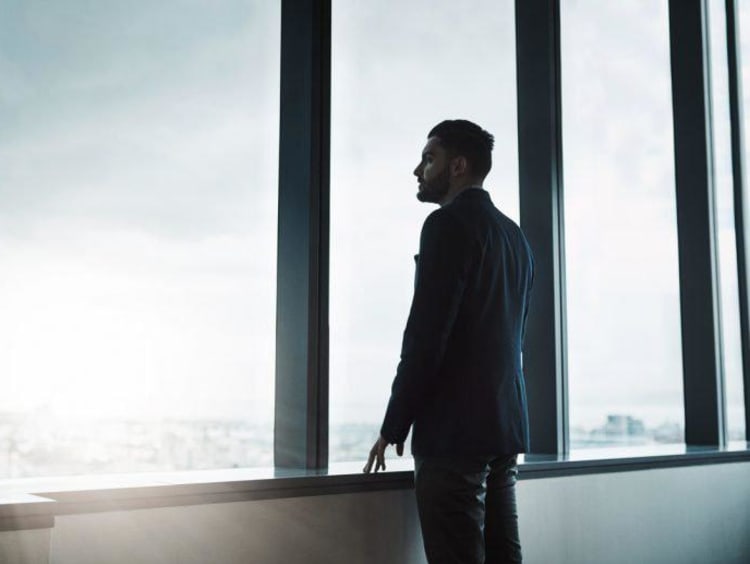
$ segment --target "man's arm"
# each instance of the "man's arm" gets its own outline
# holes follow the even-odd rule
[[[420,405],[429,387],[433,386],[461,303],[468,276],[468,266],[471,259],[471,240],[466,228],[448,211],[441,209],[432,213],[425,221],[420,238],[420,247],[414,296],[404,335],[400,362],[393,382],[391,395],[381,430],[381,438],[389,444],[403,444]]]

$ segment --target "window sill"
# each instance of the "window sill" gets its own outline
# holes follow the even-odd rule
[[[732,442],[728,446],[720,448],[679,445],[664,445],[645,447],[630,447],[579,449],[567,455],[525,455],[519,467],[519,479],[532,479],[601,473],[633,471],[639,470],[750,461],[750,442]]]
[[[388,472],[364,475],[361,471],[364,462],[334,463],[328,470],[320,471],[289,469],[237,469],[51,478],[9,480],[0,482],[0,531],[54,527],[54,516],[59,515],[193,505],[319,495],[327,495],[413,488],[413,462],[411,458],[387,460]],[[722,448],[709,447],[661,446],[657,448],[629,448],[580,450],[565,456],[547,455],[524,455],[519,462],[519,479],[524,480],[590,474],[750,461],[750,443],[741,442]]]

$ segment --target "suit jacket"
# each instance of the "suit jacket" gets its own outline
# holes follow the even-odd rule
[[[430,214],[423,225],[417,262],[414,295],[403,338],[401,356],[381,432],[388,443],[403,443],[413,424],[412,453],[421,456],[497,455],[524,452],[528,446],[528,416],[522,361],[522,346],[534,273],[532,252],[520,228],[494,206],[487,191],[471,188],[462,192],[450,203]]]

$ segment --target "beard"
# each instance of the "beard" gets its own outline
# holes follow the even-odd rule
[[[449,172],[447,166],[437,177],[430,181],[425,181],[421,184],[421,188],[417,194],[417,199],[422,202],[431,203],[439,203],[447,194],[450,188],[449,183]]]

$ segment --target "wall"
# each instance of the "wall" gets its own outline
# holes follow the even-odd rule
[[[156,563],[174,564],[295,563],[345,564],[424,563],[416,511],[411,491],[389,491],[118,512],[58,517],[51,533],[49,562],[53,564]],[[750,463],[723,464],[521,481],[518,488],[525,561],[530,564],[631,564],[750,563]]]
[[[67,516],[57,519],[52,535],[51,562],[55,564],[131,564],[135,563],[194,564],[294,564],[377,563],[422,562],[417,517],[410,491],[389,491],[362,494],[319,496],[99,514]]]
[[[750,463],[735,463],[622,473],[604,474],[531,481],[521,484],[520,516],[523,544],[528,563],[615,564],[713,564],[750,564]]]
[[[13,564],[17,563],[30,564],[45,564],[49,561],[51,529],[31,529],[33,530],[13,531],[0,531],[0,564]]]

